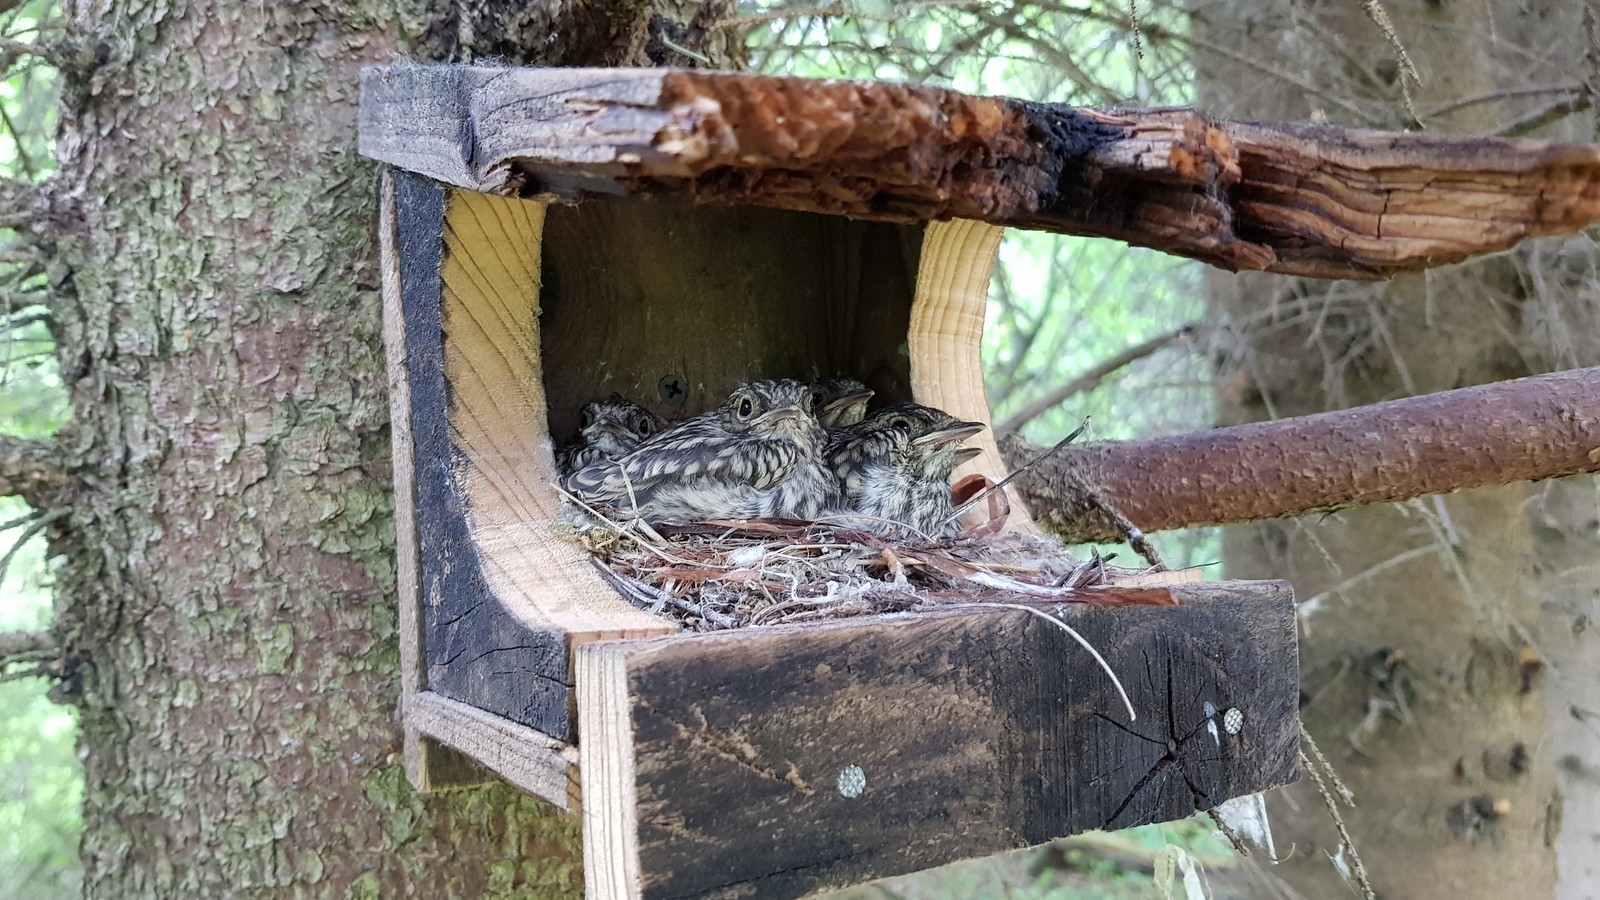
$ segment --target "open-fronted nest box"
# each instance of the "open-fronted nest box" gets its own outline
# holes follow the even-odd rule
[[[1120,675],[1139,718],[1131,723],[1097,662],[1043,616],[999,607],[691,634],[623,599],[597,571],[583,547],[561,538],[552,442],[573,435],[582,404],[616,391],[671,419],[705,411],[750,377],[856,376],[888,402],[914,400],[987,423],[979,350],[985,295],[1001,228],[974,218],[1027,224],[1040,199],[1084,162],[1069,155],[1115,127],[1043,107],[906,86],[667,71],[397,67],[364,72],[360,148],[392,167],[384,176],[381,232],[392,396],[409,776],[423,791],[471,783],[483,768],[584,818],[586,876],[596,896],[788,896],[1050,840],[1069,833],[1173,819],[1295,778],[1297,674],[1290,591],[1282,582],[1174,585],[1181,606],[1069,609],[1063,614]],[[1003,465],[988,436],[972,469],[999,476]]]

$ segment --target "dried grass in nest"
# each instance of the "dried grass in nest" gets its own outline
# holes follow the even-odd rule
[[[1077,560],[1052,538],[1028,535],[962,536],[946,540],[894,540],[854,528],[786,519],[650,527],[639,522],[619,528],[603,525],[589,529],[582,537],[603,576],[636,605],[678,622],[685,630],[704,632],[751,626],[805,622],[980,603],[1022,606],[1047,612],[1062,604],[1119,605],[1134,604],[1169,605],[1176,602],[1166,588],[1104,590],[1130,571],[1108,565],[1103,559]]]
[[[577,533],[599,573],[625,597],[643,609],[677,622],[685,631],[710,632],[751,626],[811,622],[874,614],[981,605],[1021,610],[1043,617],[1067,633],[1099,662],[1111,679],[1133,719],[1135,714],[1122,685],[1098,651],[1063,620],[1064,605],[1177,605],[1168,588],[1116,586],[1116,581],[1137,572],[1108,565],[1098,554],[1086,561],[1073,558],[1058,540],[1045,536],[998,533],[1008,510],[991,505],[989,521],[946,540],[921,536],[901,541],[860,529],[861,517],[841,523],[769,519],[652,526],[640,519],[624,525],[567,495],[586,515]]]

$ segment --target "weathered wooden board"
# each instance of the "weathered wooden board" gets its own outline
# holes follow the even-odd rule
[[[1383,278],[1506,248],[1527,236],[1575,231],[1600,217],[1600,146],[1372,132],[1328,127],[1216,121],[1190,110],[1093,110],[963,94],[918,84],[788,78],[742,73],[649,69],[545,69],[407,65],[363,70],[360,152],[461,187],[492,193],[574,199],[585,194],[679,193],[706,204],[766,206],[901,223],[963,218],[1027,228],[1111,237],[1235,269],[1258,269],[1323,277]]]
[[[442,185],[398,171],[394,180],[400,299],[405,331],[404,358],[411,405],[408,422],[412,444],[413,510],[420,561],[421,633],[428,689],[562,739],[570,735],[568,708],[568,660],[564,635],[553,629],[534,629],[512,617],[491,592],[467,517],[466,498],[457,477],[465,461],[456,443],[450,417],[452,391],[446,380],[442,296],[446,190]]]
[[[577,812],[579,800],[576,747],[472,706],[426,691],[408,697],[405,703],[406,724],[449,752],[452,760],[477,770],[475,779],[460,771],[454,779],[430,786],[435,790],[466,786],[490,780],[486,773],[493,773],[510,784],[570,812]],[[446,763],[436,759],[433,764],[442,768]]]
[[[589,645],[578,650],[582,773],[590,891],[606,897],[786,897],[1029,845],[1080,831],[1174,819],[1296,779],[1298,677],[1291,590],[1282,582],[1178,585],[1183,607],[1070,608],[1067,620],[1104,654],[1127,688],[1139,718],[1131,723],[1105,673],[1061,629],[1025,612],[1000,609],[886,617],[805,628],[778,628]],[[1243,728],[1230,735],[1223,721],[1231,708],[1241,712]]]

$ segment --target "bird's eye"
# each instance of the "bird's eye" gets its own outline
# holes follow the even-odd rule
[[[580,417],[580,424],[582,428],[587,428],[593,425],[594,421],[594,412],[591,407],[585,406],[581,412]]]
[[[648,436],[654,432],[654,423],[648,416],[639,416],[636,423],[636,432],[642,436]]]
[[[754,405],[751,399],[747,397],[741,400],[737,408],[738,415],[742,419],[746,419],[750,417],[754,410]]]

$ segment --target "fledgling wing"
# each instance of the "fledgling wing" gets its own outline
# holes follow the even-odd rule
[[[587,502],[622,507],[648,508],[655,492],[699,482],[744,484],[761,489],[770,488],[792,472],[801,460],[801,448],[792,442],[729,433],[709,416],[686,421],[657,436],[620,459],[594,464],[575,471],[566,481],[566,489]]]

